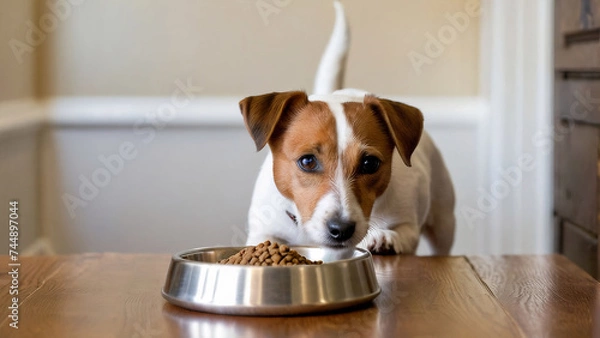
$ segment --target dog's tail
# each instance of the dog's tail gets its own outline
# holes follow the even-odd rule
[[[324,53],[323,54],[316,75],[314,87],[314,94],[322,95],[323,94],[329,94],[343,87],[345,68],[350,41],[350,34],[349,29],[342,4],[338,1],[334,1],[334,5],[336,14],[336,19],[332,34]]]

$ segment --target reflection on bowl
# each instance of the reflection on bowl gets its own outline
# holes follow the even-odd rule
[[[267,266],[220,265],[214,263],[239,251],[242,247],[216,247],[195,249],[175,254],[172,259],[162,294],[169,302],[188,309],[223,314],[252,315],[287,315],[335,310],[371,301],[381,292],[377,282],[370,253],[364,249],[342,250],[325,249],[312,247],[292,247],[310,260],[321,260],[325,263],[321,265]]]

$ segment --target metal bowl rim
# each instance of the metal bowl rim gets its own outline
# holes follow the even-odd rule
[[[240,250],[251,246],[228,247],[226,246],[216,246],[212,247],[202,247],[185,250],[173,254],[172,258],[172,262],[182,263],[203,266],[217,266],[220,268],[254,269],[269,268],[285,268],[290,269],[303,268],[319,268],[320,266],[339,263],[357,261],[367,259],[372,256],[369,251],[361,248],[355,247],[354,252],[359,251],[360,255],[358,256],[332,261],[317,265],[304,265],[282,266],[265,266],[243,265],[230,265],[186,259],[182,257],[184,255],[197,253],[205,251],[228,249],[236,249]],[[292,249],[299,248],[320,249],[324,249],[316,246],[288,246]]]

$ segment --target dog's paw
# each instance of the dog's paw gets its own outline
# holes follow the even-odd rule
[[[401,237],[400,234],[393,230],[383,229],[374,229],[369,231],[367,235],[358,246],[370,251],[372,254],[414,254],[416,250],[418,239],[418,235],[415,239],[414,236]]]

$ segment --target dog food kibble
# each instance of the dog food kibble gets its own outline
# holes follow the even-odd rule
[[[301,255],[299,253],[285,245],[280,245],[274,242],[272,243],[268,240],[253,247],[243,248],[241,251],[229,257],[218,262],[220,264],[252,265],[261,266],[281,266],[304,265],[318,265],[324,263],[321,261],[312,261]]]

